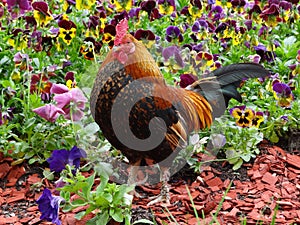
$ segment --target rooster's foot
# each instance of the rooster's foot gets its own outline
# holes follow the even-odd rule
[[[150,197],[149,199],[153,201],[151,201],[146,205],[149,206],[159,203],[163,203],[164,201],[165,205],[170,205],[170,200],[169,189],[168,184],[164,184],[161,189],[161,193],[157,196]]]

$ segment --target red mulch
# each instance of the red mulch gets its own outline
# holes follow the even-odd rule
[[[247,218],[247,224],[270,224],[277,205],[278,209],[276,216],[276,224],[288,225],[294,223],[299,225],[300,217],[300,156],[299,152],[290,153],[285,151],[279,147],[262,144],[261,149],[263,153],[256,158],[253,164],[247,164],[243,167],[247,169],[247,175],[246,179],[235,179],[227,195],[217,216],[218,222],[226,225],[240,224],[243,218]],[[197,224],[197,220],[195,216],[194,209],[195,207],[200,218],[206,217],[200,220],[200,224],[207,224],[212,220],[212,216],[216,211],[219,203],[223,197],[224,193],[230,182],[229,178],[221,180],[225,176],[221,176],[228,171],[221,171],[212,166],[205,166],[202,172],[194,181],[187,185],[192,196],[195,206],[194,208],[187,193],[185,181],[183,180],[171,184],[170,192],[171,198],[171,204],[166,206],[160,204],[149,207],[146,206],[150,198],[135,198],[133,204],[133,219],[147,218],[150,219],[154,217],[158,224],[163,224],[163,220],[167,224],[176,224],[170,219],[173,215],[178,224],[187,224],[192,225]],[[9,158],[5,158],[0,154],[0,224],[12,224],[16,225],[27,224],[52,224],[39,219],[40,215],[35,201],[41,194],[43,187],[53,189],[53,185],[46,180],[42,181],[41,169],[37,168],[32,169],[26,166],[26,164],[12,166],[13,159]],[[64,225],[73,224],[78,225],[85,224],[87,218],[83,221],[75,221],[74,216],[75,212],[65,214],[61,212],[61,219]],[[150,196],[158,194],[159,184],[155,187],[139,187],[143,195]],[[33,184],[42,182],[42,185],[33,187]],[[77,212],[83,210],[78,208]]]

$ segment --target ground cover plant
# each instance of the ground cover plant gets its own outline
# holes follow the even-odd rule
[[[217,160],[227,161],[235,172],[245,164],[251,162],[261,153],[258,144],[265,140],[274,144],[289,137],[293,132],[299,130],[299,119],[300,26],[300,8],[299,1],[216,1],[158,0],[137,1],[55,0],[49,1],[7,0],[0,3],[0,98],[0,150],[5,156],[13,158],[12,165],[18,165],[25,162],[31,165],[39,165],[46,168],[43,173],[46,179],[56,183],[58,192],[54,194],[45,188],[38,201],[41,218],[60,225],[59,210],[70,211],[80,207],[87,207],[75,215],[78,220],[93,212],[95,216],[86,224],[105,224],[113,221],[130,225],[132,198],[128,193],[131,188],[111,182],[108,178],[115,174],[112,159],[117,158],[122,160],[122,155],[104,139],[98,127],[93,121],[89,107],[89,96],[98,68],[113,44],[117,23],[125,17],[129,22],[129,29],[136,38],[144,43],[155,59],[168,83],[183,88],[200,78],[204,77],[207,72],[232,63],[245,62],[253,62],[261,64],[270,71],[270,76],[265,79],[246,80],[239,91],[243,94],[243,103],[231,101],[227,112],[214,123],[212,127],[192,136],[188,150],[195,156],[186,159],[189,165],[200,175],[204,161],[197,158],[198,153],[221,155]],[[154,224],[150,219],[141,222]],[[94,171],[88,177],[86,171]],[[35,185],[43,188],[43,182]]]

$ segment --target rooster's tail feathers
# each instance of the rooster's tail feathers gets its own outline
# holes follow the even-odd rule
[[[220,68],[212,72],[205,78],[195,82],[191,85],[186,88],[198,93],[206,98],[211,105],[213,109],[213,117],[217,117],[222,116],[228,105],[229,99],[233,98],[241,102],[242,98],[240,94],[237,89],[240,85],[242,81],[248,78],[254,78],[265,77],[270,74],[265,68],[258,64],[250,63],[243,63],[239,64],[234,64]]]

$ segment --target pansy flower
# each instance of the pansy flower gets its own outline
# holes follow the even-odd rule
[[[150,48],[155,42],[155,35],[151,30],[147,30],[139,29],[135,32],[134,37],[138,40],[142,40],[143,42],[146,46],[146,47]]]
[[[12,107],[4,109],[0,103],[0,126],[4,124],[7,124],[9,120],[10,122],[14,117],[13,110],[16,109]]]
[[[266,60],[268,62],[273,62],[276,56],[275,52],[273,51],[269,51],[266,46],[260,43],[258,45],[253,47],[257,54],[260,55],[262,61]]]
[[[31,78],[30,91],[31,95],[33,93],[37,93],[41,94],[41,98],[44,102],[48,102],[50,99],[50,90],[52,86],[52,82],[49,79],[49,77],[56,75],[53,73],[54,74],[48,73],[50,74],[41,73],[39,74],[33,74]]]
[[[182,59],[180,51],[178,47],[176,46],[171,46],[164,49],[163,48],[162,55],[164,59],[164,62],[166,66],[170,66],[171,68],[176,70],[181,68],[185,66],[183,59]]]
[[[61,225],[61,221],[59,219],[59,204],[65,200],[61,197],[52,195],[50,190],[46,188],[43,192],[42,194],[36,202],[37,202],[39,211],[41,212],[41,216],[40,219],[49,221],[50,222],[57,225]]]
[[[58,23],[59,28],[60,26],[59,33],[59,37],[68,45],[70,45],[71,42],[74,37],[75,37],[76,33],[76,26],[72,21],[68,20],[60,20]]]
[[[100,28],[100,18],[97,16],[90,16],[87,25],[84,21],[84,25],[86,26],[87,30],[85,34],[86,37],[92,37],[99,38]]]
[[[252,121],[255,115],[255,112],[251,109],[245,107],[247,106],[237,106],[235,107],[230,109],[229,111],[232,116],[236,119],[236,124],[241,127],[248,127],[252,126]]]
[[[202,14],[202,5],[201,0],[190,0],[190,3],[188,7],[188,11],[190,15],[194,18],[200,18]]]
[[[260,125],[264,120],[264,116],[263,112],[255,112],[255,115],[252,121],[252,126],[254,126],[258,128]]]
[[[170,15],[176,10],[175,1],[176,0],[159,0],[157,2],[158,4],[158,8],[160,13],[166,15]]]
[[[47,3],[42,1],[37,1],[32,3],[32,6],[34,10],[34,17],[38,25],[42,27],[47,25],[52,19],[53,21],[53,17],[50,11]]]
[[[156,7],[156,1],[154,0],[148,0],[146,1],[142,1],[140,5],[142,11],[146,11],[148,14],[148,18],[152,21],[161,17],[161,14],[160,14],[158,9]]]
[[[212,18],[213,21],[219,21],[224,19],[225,15],[223,8],[219,5],[215,5],[215,7],[214,5],[208,14],[209,17]]]
[[[23,16],[26,12],[31,10],[32,9],[29,1],[27,0],[8,0],[6,1],[7,5],[7,8],[11,15],[12,19],[14,19],[18,17],[19,16]]]
[[[50,122],[52,122],[52,123],[56,121],[59,115],[64,115],[65,113],[62,109],[58,107],[53,104],[46,104],[46,105],[33,109],[33,113],[34,112],[38,115]]]
[[[195,21],[192,27],[192,32],[197,36],[198,40],[202,40],[206,38],[207,38],[208,34],[208,24],[206,20],[200,19]]]
[[[226,137],[222,134],[213,134],[210,136],[211,142],[211,146],[212,144],[213,149],[221,149],[226,143]]]
[[[199,51],[201,52],[198,52],[195,59],[197,60],[195,61],[201,61],[201,64],[204,66],[212,66],[214,63],[214,59],[213,55],[207,52]]]
[[[31,70],[32,68],[29,64],[29,56],[26,54],[20,53],[22,52],[17,52],[14,56],[13,60],[15,64],[15,67],[19,68],[20,71],[24,71],[28,69]]]
[[[175,42],[179,41],[177,42],[182,42],[183,40],[183,35],[181,33],[180,29],[176,26],[169,26],[166,30],[166,39],[168,42],[172,42],[174,40]]]
[[[136,7],[138,8],[131,8],[128,14],[128,16],[131,18],[135,18],[133,17],[139,18],[139,13],[141,9],[142,8]]]
[[[198,80],[197,76],[196,76],[192,74],[181,74],[180,76],[180,80],[179,84],[181,88],[185,88],[190,85],[194,83],[194,82]]]
[[[86,158],[87,156],[86,152],[82,149],[81,149],[76,146],[74,146],[70,151],[65,149],[55,150],[52,153],[51,157],[47,159],[48,164],[49,162],[50,169],[51,171],[60,172],[65,169],[67,164],[76,168],[74,169],[78,169],[80,165],[80,159],[82,158]]]
[[[105,43],[106,43],[111,47],[113,47],[114,43],[114,39],[116,34],[116,29],[114,25],[106,25],[104,29],[104,33],[102,38],[102,42]]]
[[[8,43],[17,50],[19,51],[28,48],[29,36],[29,30],[24,30],[17,28],[12,31],[13,36],[12,37],[8,39]]]
[[[278,104],[278,105],[282,107],[287,108],[291,106],[291,102],[294,100],[294,96],[292,93],[291,88],[287,84],[279,82],[273,82],[273,89],[276,100],[277,98]]]
[[[66,85],[70,91],[72,88],[76,88],[76,83],[75,76],[74,72],[68,71],[70,72],[67,72],[65,77]]]
[[[95,53],[99,53],[102,46],[102,43],[98,42],[93,38],[92,37],[88,37],[84,39],[84,43],[80,48],[80,52],[84,57],[86,59],[90,60],[94,60],[95,56]]]
[[[91,9],[91,8],[96,2],[96,0],[77,0],[75,1],[76,3],[76,9],[79,10],[87,9]]]
[[[114,0],[110,0],[111,4],[115,6],[117,12],[121,12],[125,10],[128,11],[132,8],[133,2],[133,0],[124,0],[120,1]]]

